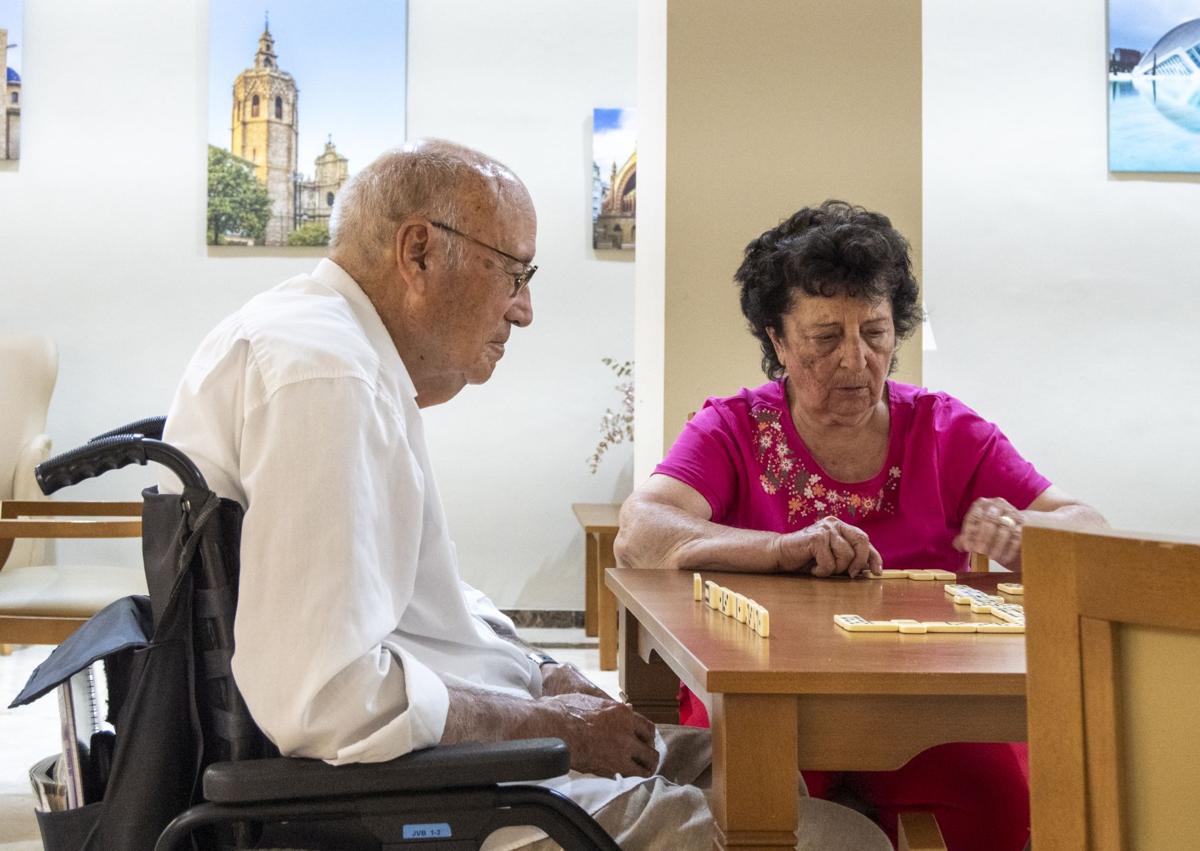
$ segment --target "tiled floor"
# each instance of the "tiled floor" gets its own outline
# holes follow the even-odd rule
[[[27,774],[29,766],[43,757],[59,751],[57,703],[50,695],[29,706],[13,710],[0,707],[0,851],[40,851],[41,847],[33,814],[33,803]],[[556,659],[576,665],[601,688],[615,696],[618,692],[617,672],[599,672],[595,639],[587,639],[581,629],[531,629],[520,631],[525,640],[532,644],[546,647]],[[6,656],[0,656],[0,706],[5,707],[20,690],[33,670],[49,653],[49,647],[23,647]]]
[[[58,727],[57,701],[50,697],[44,698],[27,707],[8,709],[8,705],[21,689],[36,666],[49,655],[50,647],[21,647],[8,656],[0,656],[0,711],[0,851],[38,851],[41,847],[33,814],[33,802],[28,777],[28,767],[43,757],[60,751]]]

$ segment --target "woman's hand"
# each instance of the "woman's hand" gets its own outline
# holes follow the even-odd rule
[[[1022,532],[1025,520],[1024,514],[1003,498],[980,498],[973,503],[965,515],[960,533],[952,543],[958,551],[982,554],[1011,570],[1019,570]]]
[[[812,576],[825,577],[842,573],[855,577],[867,570],[878,575],[882,572],[882,559],[864,531],[833,517],[826,517],[801,530],[776,537],[777,570],[784,572],[802,572],[807,570]]]

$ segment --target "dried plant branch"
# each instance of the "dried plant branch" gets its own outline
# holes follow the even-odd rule
[[[596,473],[603,456],[613,445],[627,441],[632,442],[634,438],[634,391],[633,372],[634,364],[633,360],[619,361],[607,357],[602,359],[602,363],[609,367],[621,381],[614,387],[621,395],[621,402],[617,410],[607,408],[601,419],[600,426],[601,437],[592,455],[587,462],[592,473]]]

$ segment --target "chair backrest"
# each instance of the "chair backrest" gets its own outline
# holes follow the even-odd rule
[[[3,401],[4,416],[0,418],[0,498],[13,498],[14,470],[18,456],[30,441],[44,432],[48,407],[57,376],[58,356],[54,342],[48,337],[28,335],[0,335],[0,397]],[[32,468],[27,473],[32,481]]]
[[[58,373],[58,354],[54,342],[49,337],[30,335],[0,335],[0,398],[3,414],[0,418],[0,499],[34,499],[42,497],[33,476],[33,467],[49,455],[51,443],[44,433],[48,408]],[[0,566],[23,566],[41,558],[44,550],[44,542],[22,539],[15,542],[7,559],[0,558]]]
[[[1029,525],[1024,530],[1022,562],[1027,616],[1028,702],[1033,843],[1039,849],[1193,848],[1200,839],[1200,739],[1194,726],[1200,691],[1200,541],[1141,536],[1126,533],[1074,531]]]

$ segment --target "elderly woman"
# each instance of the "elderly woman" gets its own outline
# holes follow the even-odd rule
[[[1022,457],[996,426],[951,396],[888,380],[899,343],[917,328],[922,314],[906,241],[885,216],[834,200],[804,209],[750,243],[737,274],[743,311],[761,344],[767,383],[726,398],[710,398],[687,426],[653,476],[624,503],[616,546],[619,563],[627,566],[762,572],[807,572],[819,577],[892,568],[966,569],[969,552],[983,553],[1008,568],[1019,568],[1022,525],[1033,516],[1050,516],[1075,523],[1104,524],[1099,514],[1057,488]],[[950,848],[1011,850],[1023,847],[1028,835],[1028,796],[1024,746],[954,743],[927,750],[898,771],[843,774],[804,772],[810,793],[823,798],[844,786],[866,800],[894,839],[896,813],[910,808],[935,811]],[[681,694],[682,723],[708,725],[703,705],[685,689]]]

